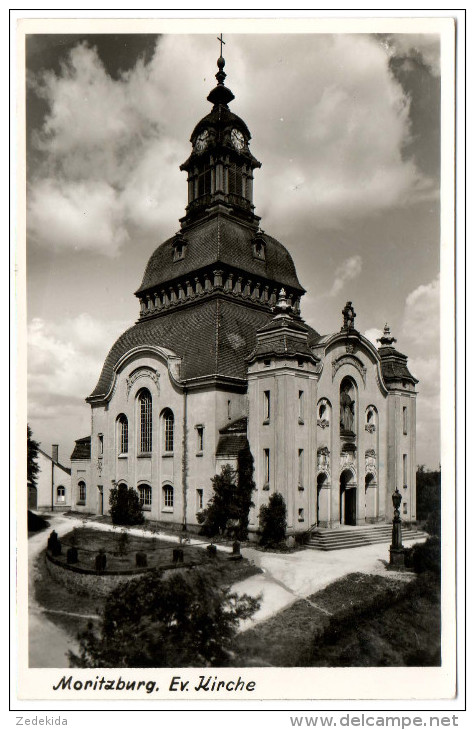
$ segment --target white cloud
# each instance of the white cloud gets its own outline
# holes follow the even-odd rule
[[[377,339],[381,337],[382,336],[382,332],[380,329],[376,328],[370,328],[364,332],[364,336],[376,347],[377,347],[381,344],[377,342]]]
[[[335,277],[332,288],[330,292],[330,296],[334,296],[342,290],[346,283],[358,277],[362,270],[362,258],[358,255],[354,255],[354,256],[347,258],[337,269],[335,273]]]
[[[146,67],[142,60],[116,81],[108,76],[94,49],[79,44],[57,76],[49,71],[31,82],[49,104],[49,113],[35,139],[44,161],[34,172],[29,193],[29,231],[37,244],[64,250],[70,247],[114,255],[135,235],[151,237],[159,224],[174,229],[185,205],[186,178],[177,168],[190,152],[188,140],[192,127],[209,109],[204,99],[214,83],[215,55],[206,36],[161,36],[154,57]],[[402,159],[401,150],[410,137],[409,101],[388,68],[387,50],[372,37],[355,35],[270,36],[237,35],[232,38],[227,82],[237,96],[231,108],[248,122],[256,142],[254,151],[266,167],[266,187],[259,185],[256,173],[256,202],[260,214],[284,231],[305,218],[321,228],[434,196],[431,180],[425,179],[411,159]]]

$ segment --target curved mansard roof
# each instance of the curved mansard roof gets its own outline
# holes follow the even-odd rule
[[[185,255],[183,259],[175,262],[173,254],[176,237],[171,238],[163,243],[154,251],[147,264],[142,282],[135,295],[152,290],[166,283],[212,265],[226,265],[261,278],[275,282],[284,287],[290,287],[301,293],[305,291],[298,280],[294,263],[290,254],[280,242],[265,233],[260,232],[257,228],[243,223],[226,214],[218,213],[194,226],[183,229],[183,241],[186,245]],[[261,240],[265,247],[265,260],[255,257],[253,242],[257,237]]]
[[[244,384],[247,377],[247,365],[246,358],[256,345],[256,331],[273,317],[272,312],[244,306],[237,302],[214,297],[190,307],[170,311],[161,316],[139,322],[122,334],[110,350],[105,362],[98,382],[90,398],[99,398],[107,395],[113,382],[115,366],[126,353],[137,347],[149,345],[168,348],[182,358],[180,380],[186,380],[214,375],[242,379]],[[318,337],[314,330],[307,326],[310,338]]]

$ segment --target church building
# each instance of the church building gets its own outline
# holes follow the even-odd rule
[[[178,231],[152,253],[136,294],[140,310],[138,321],[120,336],[108,354],[95,389],[86,399],[91,408],[91,435],[78,440],[71,458],[73,510],[107,515],[110,489],[121,482],[137,490],[147,519],[192,527],[212,495],[212,478],[226,463],[236,465],[238,453],[249,443],[254,460],[255,489],[249,523],[250,533],[257,532],[259,509],[276,491],[285,497],[288,535],[318,527],[332,527],[389,522],[393,514],[391,495],[397,487],[402,494],[401,517],[406,523],[416,519],[415,479],[416,467],[416,380],[408,370],[406,356],[397,351],[387,325],[376,348],[357,330],[355,309],[350,301],[343,308],[341,330],[322,336],[302,320],[300,304],[305,291],[299,281],[291,255],[281,243],[263,230],[253,204],[253,172],[261,166],[250,150],[251,135],[245,122],[228,108],[235,96],[225,84],[224,58],[218,58],[217,84],[207,96],[213,109],[197,123],[191,135],[191,153],[180,169],[187,173],[188,203]]]

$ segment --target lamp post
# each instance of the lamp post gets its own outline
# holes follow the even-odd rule
[[[397,569],[398,568],[404,567],[404,548],[402,542],[402,525],[399,508],[402,500],[402,496],[397,487],[392,496],[392,500],[394,509],[394,513],[392,531],[392,542],[390,548],[390,566]]]

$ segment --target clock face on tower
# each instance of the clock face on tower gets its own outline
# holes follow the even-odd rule
[[[243,149],[245,144],[245,140],[243,135],[239,130],[233,129],[232,128],[231,135],[231,141],[236,150],[241,150]]]
[[[208,143],[209,138],[209,134],[208,130],[204,130],[196,139],[195,143],[195,147],[198,152],[200,152],[204,150]]]

